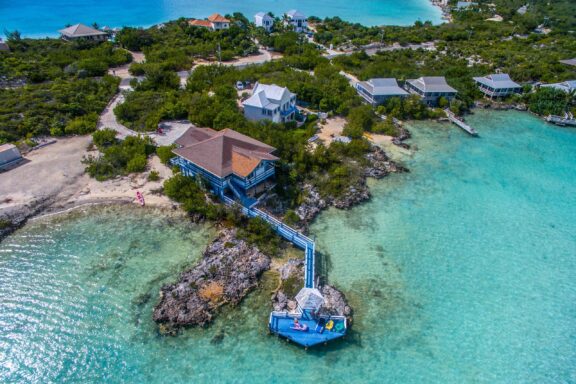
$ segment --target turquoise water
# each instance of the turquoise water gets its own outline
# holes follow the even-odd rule
[[[210,328],[187,330],[177,337],[160,337],[149,317],[160,286],[197,258],[213,231],[162,217],[154,212],[119,208],[73,214],[28,225],[0,243],[0,382],[87,382],[316,383],[320,382],[381,383],[576,383],[576,190],[576,131],[549,126],[526,114],[507,112],[489,114],[480,112],[468,121],[481,132],[481,139],[470,138],[453,126],[422,122],[413,126],[415,154],[403,158],[413,172],[372,183],[373,200],[348,212],[329,210],[312,226],[330,281],[344,290],[356,309],[354,330],[345,341],[308,352],[266,334],[266,326],[272,282],[267,281],[238,308],[227,311]]]
[[[441,23],[441,12],[438,7],[433,7],[429,0],[358,0],[354,2],[339,0],[334,1],[322,0],[312,1],[290,0],[284,1],[254,0],[242,2],[230,0],[195,1],[185,0],[125,0],[121,1],[101,0],[74,1],[70,0],[20,0],[16,1],[0,1],[0,31],[17,29],[26,36],[35,37],[53,35],[67,24],[74,24],[80,22],[90,25],[94,22],[112,27],[131,26],[147,26],[181,17],[190,17],[203,18],[215,12],[223,14],[239,11],[251,19],[254,14],[261,11],[272,11],[276,16],[295,8],[307,14],[321,17],[338,16],[352,22],[358,22],[368,25],[407,25],[419,20],[424,21],[429,20],[435,23]]]

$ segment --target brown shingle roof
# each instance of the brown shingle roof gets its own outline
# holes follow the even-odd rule
[[[223,23],[230,22],[230,20],[217,13],[213,13],[215,14],[210,15],[207,19],[212,22],[218,22]]]
[[[275,148],[230,129],[225,129],[219,132],[206,128],[191,127],[176,143],[185,147],[173,150],[173,152],[211,173],[222,178],[234,174],[243,177],[248,176],[263,160],[274,161],[279,159],[272,154]]]
[[[197,19],[195,20],[190,20],[188,21],[189,25],[194,26],[210,28],[212,28],[212,24],[211,22],[206,20],[201,20]]]

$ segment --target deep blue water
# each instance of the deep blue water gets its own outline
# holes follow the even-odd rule
[[[0,382],[255,383],[520,383],[549,384],[576,382],[576,130],[550,126],[526,113],[480,111],[468,119],[482,137],[473,139],[452,125],[425,122],[411,125],[415,152],[400,156],[412,171],[372,183],[373,200],[349,211],[331,210],[322,214],[312,228],[329,280],[345,292],[355,310],[353,332],[341,342],[307,351],[267,335],[266,324],[274,282],[266,282],[237,308],[225,312],[209,329],[189,329],[177,337],[159,337],[150,315],[161,284],[175,279],[179,271],[194,263],[214,232],[146,210],[112,208],[75,213],[31,223],[0,243]]]
[[[7,30],[18,30],[26,36],[37,37],[49,35],[53,36],[67,24],[74,24],[81,22],[90,25],[95,22],[102,26],[107,25],[112,27],[131,26],[147,26],[181,17],[190,17],[203,18],[215,12],[223,14],[239,11],[251,19],[254,14],[261,11],[270,11],[279,16],[291,9],[298,9],[307,14],[321,17],[338,16],[349,21],[362,23],[366,25],[381,25],[385,24],[402,25],[411,24],[418,20],[440,23],[441,11],[427,0],[357,0],[352,2],[345,0],[319,0],[313,1],[291,0],[282,1],[276,0],[257,0],[245,1],[223,0],[121,0],[84,0],[80,1],[68,0],[0,0],[0,32]]]

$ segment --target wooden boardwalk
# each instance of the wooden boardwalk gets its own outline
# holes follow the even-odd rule
[[[444,109],[445,113],[446,113],[449,120],[456,125],[469,134],[473,136],[478,136],[478,132],[472,127],[467,124],[461,119],[456,116],[453,112],[448,109]]]

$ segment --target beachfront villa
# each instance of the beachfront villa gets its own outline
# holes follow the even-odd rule
[[[307,28],[307,19],[304,14],[297,10],[291,10],[286,13],[286,18],[284,22],[285,26],[292,26],[293,30],[297,32],[304,32]]]
[[[105,41],[109,38],[107,33],[91,27],[87,26],[83,24],[77,24],[58,31],[61,35],[61,38],[68,41],[84,40],[97,41]]]
[[[367,102],[373,106],[376,106],[382,104],[392,97],[405,97],[410,94],[399,86],[395,78],[374,78],[367,81],[358,82],[356,85],[356,89],[359,95],[364,98]]]
[[[480,91],[490,98],[497,97],[505,97],[514,94],[518,94],[522,92],[522,86],[513,81],[508,74],[493,74],[483,77],[475,77],[473,78],[479,87]]]
[[[445,77],[419,77],[421,78],[406,80],[405,87],[410,93],[418,95],[421,97],[423,102],[429,106],[437,106],[440,98],[442,97],[449,101],[451,101],[456,95],[458,91],[450,86],[446,81]]]
[[[271,180],[275,177],[275,164],[278,158],[272,154],[277,149],[230,129],[218,131],[208,128],[190,127],[175,143],[177,147],[172,152],[177,156],[172,159],[172,164],[177,165],[185,176],[198,176],[207,181],[213,193],[220,195],[229,194],[239,199],[243,206],[249,207],[255,203],[254,196],[269,189],[272,184]]]
[[[224,29],[228,29],[230,25],[230,20],[217,13],[211,15],[205,20],[196,19],[188,21],[189,25],[197,27],[202,27],[207,28],[213,31],[223,30]]]
[[[280,123],[289,122],[295,120],[296,114],[296,95],[288,90],[288,88],[275,85],[271,85],[256,83],[251,97],[244,101],[242,104],[244,108],[244,114],[247,119],[255,121],[264,120],[270,120],[275,123]]]
[[[552,88],[563,91],[567,93],[569,93],[573,91],[576,91],[576,80],[568,80],[570,81],[566,81],[558,83],[547,84],[543,84],[539,87],[548,88]]]
[[[11,144],[4,144],[0,146],[0,170],[4,170],[18,163],[23,159],[18,149],[15,145]]]
[[[272,29],[274,21],[274,18],[267,13],[263,12],[259,12],[254,16],[254,20],[256,27],[260,27],[264,28],[269,33]]]

